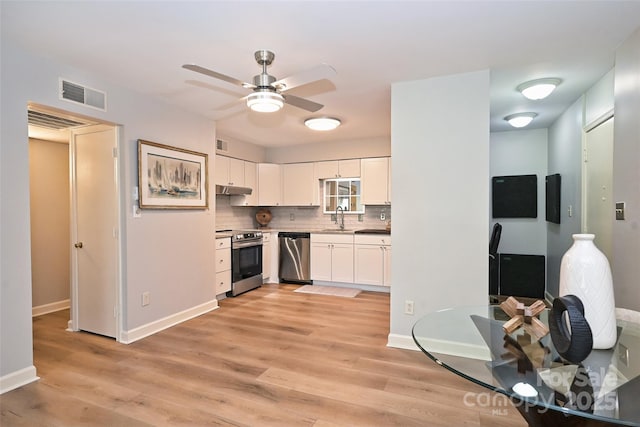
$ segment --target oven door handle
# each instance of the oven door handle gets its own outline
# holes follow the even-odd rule
[[[248,242],[233,242],[232,245],[232,249],[238,249],[256,246],[262,246],[262,241],[252,241]]]

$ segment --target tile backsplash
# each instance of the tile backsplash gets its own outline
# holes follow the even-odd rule
[[[331,220],[333,215],[322,213],[322,207],[269,207],[273,218],[268,226],[269,228],[285,230],[292,229],[303,231],[319,230],[338,226]],[[239,207],[231,206],[229,196],[220,196],[216,197],[216,229],[251,229],[259,227],[254,217],[259,207]],[[360,215],[352,214],[344,214],[345,229],[385,228],[388,221],[391,221],[391,206],[387,205],[366,206],[361,222],[359,219]],[[384,213],[385,220],[380,219],[381,213]]]

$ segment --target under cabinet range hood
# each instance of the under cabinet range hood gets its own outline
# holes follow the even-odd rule
[[[216,195],[230,195],[228,196],[237,195],[252,195],[252,189],[247,187],[243,187],[226,185],[215,185]]]

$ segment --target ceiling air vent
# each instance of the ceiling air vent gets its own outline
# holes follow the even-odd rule
[[[106,93],[93,89],[62,79],[60,79],[60,98],[69,101],[81,104],[89,107],[106,111]]]
[[[28,124],[36,127],[56,130],[60,130],[93,124],[86,121],[81,121],[62,117],[30,109],[28,112]]]
[[[228,151],[228,146],[227,142],[220,139],[217,139],[216,142],[216,150],[223,151]]]

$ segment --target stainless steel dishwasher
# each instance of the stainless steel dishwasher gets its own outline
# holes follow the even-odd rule
[[[310,233],[298,232],[278,232],[279,246],[279,281],[283,282],[311,284],[310,269]]]

